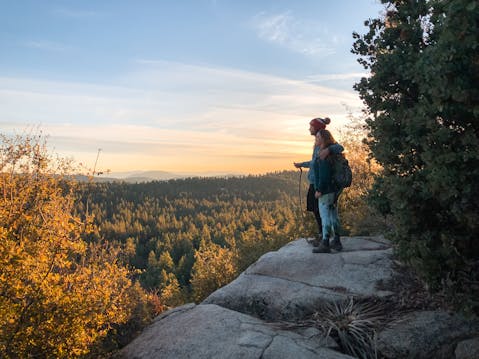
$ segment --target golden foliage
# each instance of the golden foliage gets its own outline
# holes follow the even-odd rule
[[[85,242],[81,237],[94,230],[89,219],[83,220],[72,215],[74,201],[72,181],[65,176],[70,163],[60,160],[54,160],[48,154],[42,136],[18,136],[11,138],[1,135],[0,162],[0,352],[3,357],[76,357],[88,353],[92,344],[104,337],[113,324],[125,323],[129,318],[133,309],[131,298],[135,290],[129,277],[129,270],[117,262],[118,250],[107,246]]]
[[[354,118],[350,115],[350,124],[346,126],[340,131],[341,143],[345,148],[345,152],[353,173],[353,181],[351,187],[345,189],[339,199],[339,208],[342,227],[349,235],[369,235],[383,230],[385,225],[384,219],[367,204],[366,199],[373,184],[375,176],[381,169],[378,163],[370,158],[370,152],[368,147],[362,140],[367,136],[361,119]]]
[[[186,298],[183,293],[175,274],[171,273],[167,273],[166,269],[162,269],[161,274],[161,285],[159,298],[162,304],[163,302],[165,309],[175,307],[184,304]]]
[[[193,272],[191,282],[194,298],[196,302],[201,302],[204,298],[215,290],[231,282],[237,276],[236,261],[237,254],[235,248],[230,249],[222,247],[212,242],[201,241],[199,250],[195,251],[195,263],[193,267]]]

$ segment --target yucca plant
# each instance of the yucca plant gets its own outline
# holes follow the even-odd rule
[[[337,341],[343,352],[349,355],[364,359],[377,358],[376,343],[376,330],[380,324],[382,324],[386,318],[386,307],[380,303],[362,300],[364,301],[356,300],[352,297],[343,301],[323,304],[312,316],[313,323],[324,332],[326,337],[330,336]]]

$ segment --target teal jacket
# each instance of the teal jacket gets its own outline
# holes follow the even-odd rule
[[[315,190],[321,192],[321,194],[326,194],[336,192],[336,189],[332,182],[332,168],[331,163],[327,159],[323,160],[320,159],[313,164],[314,180],[315,178],[314,185]]]
[[[309,161],[307,161],[300,163],[300,167],[307,168],[308,168],[308,175],[307,175],[309,183],[314,185],[315,183],[314,164],[316,163],[319,156],[319,147],[315,146],[313,150],[312,159]],[[344,151],[344,147],[337,143],[330,146],[329,147],[330,152],[334,154],[338,154],[343,152]]]

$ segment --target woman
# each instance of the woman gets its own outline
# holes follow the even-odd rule
[[[318,200],[318,205],[322,223],[322,239],[318,247],[313,249],[313,253],[329,253],[331,248],[337,251],[342,251],[342,246],[339,234],[340,226],[337,208],[337,199],[339,195],[332,181],[332,167],[328,158],[324,159],[318,158],[314,165],[314,178],[315,196]],[[322,150],[336,143],[331,133],[325,129],[321,129],[316,133],[315,144]],[[330,242],[332,235],[334,239]]]

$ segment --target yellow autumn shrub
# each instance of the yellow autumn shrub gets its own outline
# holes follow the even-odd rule
[[[111,326],[127,322],[135,305],[131,300],[134,287],[129,277],[129,270],[117,261],[119,250],[102,244],[88,243],[83,239],[93,228],[88,218],[78,218],[73,215],[74,195],[74,184],[70,177],[65,176],[69,163],[48,154],[43,136],[33,135],[9,137],[0,134],[0,342],[0,357],[13,358],[43,357],[68,358],[84,355],[107,334]]]
[[[351,115],[349,117],[349,123],[340,130],[338,138],[345,149],[345,153],[351,167],[353,174],[353,179],[351,187],[345,189],[339,198],[339,206],[341,225],[346,235],[371,235],[382,233],[387,225],[386,219],[370,206],[367,202],[367,198],[375,177],[380,170],[380,166],[371,158],[369,149],[363,140],[367,135],[364,128],[364,121],[360,118],[356,118]]]

